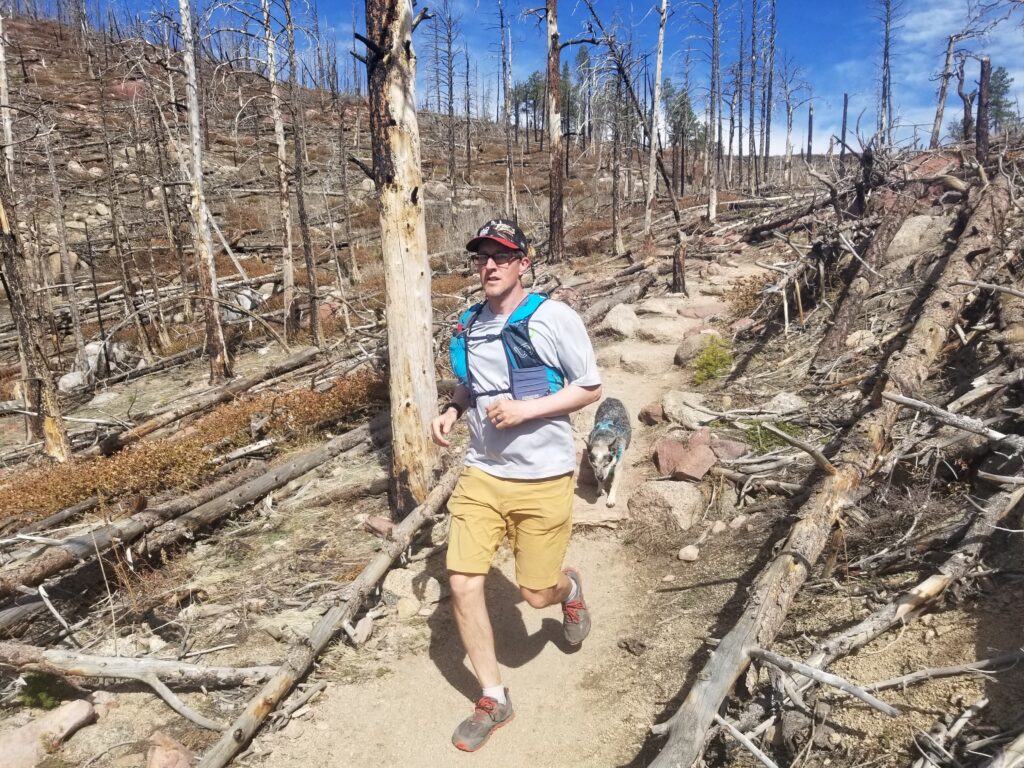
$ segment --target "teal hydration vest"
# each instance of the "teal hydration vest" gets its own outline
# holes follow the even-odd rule
[[[450,363],[457,378],[469,391],[471,405],[480,396],[493,396],[510,392],[514,400],[536,399],[558,391],[564,386],[565,377],[562,371],[546,364],[541,360],[531,341],[529,331],[529,321],[536,310],[547,298],[545,294],[530,293],[510,315],[499,333],[470,338],[470,330],[486,304],[482,302],[467,309],[459,318],[455,333],[449,344]],[[504,349],[509,371],[510,386],[506,389],[484,391],[474,388],[469,362],[469,344],[489,343],[500,339]]]

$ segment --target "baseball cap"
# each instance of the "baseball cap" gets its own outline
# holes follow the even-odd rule
[[[484,240],[492,240],[512,250],[518,250],[526,254],[529,246],[526,236],[514,221],[507,219],[492,219],[482,226],[475,237],[468,242],[466,246],[467,251],[475,252]]]

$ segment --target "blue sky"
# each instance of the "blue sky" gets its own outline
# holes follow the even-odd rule
[[[850,94],[850,130],[859,117],[862,134],[869,135],[874,126],[882,32],[874,2],[778,0],[778,57],[790,56],[813,91],[815,110],[815,151],[823,151],[831,133],[839,131],[844,90]],[[902,14],[893,34],[893,100],[902,139],[910,139],[916,124],[923,138],[929,133],[934,115],[937,84],[933,77],[941,69],[946,37],[964,27],[968,9],[967,0],[903,0]],[[695,21],[696,5],[682,0],[669,1],[670,14],[666,32],[666,74],[681,84],[686,48],[692,48],[694,103],[703,105],[707,76],[707,43],[705,30]],[[471,0],[454,0],[472,59],[478,63],[482,77],[494,77],[499,65],[496,3]],[[982,39],[965,42],[968,51],[990,54],[994,67],[1005,66],[1015,79],[1011,96],[1024,103],[1024,13],[1019,12]],[[524,12],[544,4],[538,0],[508,0],[506,8],[513,22],[514,78],[523,80],[533,71],[542,69],[546,53],[544,29]],[[617,15],[622,36],[632,32],[637,50],[655,51],[657,31],[656,1],[627,3],[598,0],[596,8],[607,26]],[[730,66],[738,54],[738,3],[745,3],[748,18],[751,0],[721,0],[724,66]],[[347,45],[352,29],[351,3],[319,3],[328,28]],[[580,34],[589,15],[583,2],[564,0],[558,5],[563,39]],[[795,117],[794,137],[798,146],[805,140],[806,107]],[[961,112],[954,85],[948,99],[944,124]],[[772,147],[782,150],[782,110],[774,118]],[[428,31],[426,23],[417,30],[416,46],[424,63]],[[762,27],[767,25],[767,0],[760,0]],[[363,24],[363,3],[356,3],[360,32]],[[976,78],[977,64],[969,64],[970,79]],[[570,64],[576,51],[569,49]]]

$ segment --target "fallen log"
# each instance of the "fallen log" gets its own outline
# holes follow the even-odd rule
[[[327,443],[303,452],[288,462],[272,469],[224,494],[164,523],[150,532],[135,549],[140,556],[150,556],[190,538],[203,529],[211,527],[221,519],[245,507],[339,455],[369,440],[376,445],[382,445],[388,438],[389,413],[383,412],[368,423],[335,438]]]
[[[707,734],[724,698],[749,665],[753,648],[769,648],[783,624],[793,600],[829,538],[834,524],[842,517],[844,509],[859,499],[861,483],[877,469],[900,406],[884,401],[853,425],[848,441],[834,463],[837,471],[817,481],[780,551],[752,586],[746,609],[699,674],[678,711],[671,717],[668,739],[652,768],[689,768],[702,755]],[[891,359],[884,391],[917,395],[965,302],[965,291],[953,288],[957,280],[972,279],[983,267],[991,251],[997,225],[1011,204],[1005,179],[997,179],[982,192],[958,246],[937,272],[936,282],[903,349]]]
[[[0,571],[0,599],[12,597],[26,587],[35,587],[49,578],[74,565],[89,561],[117,545],[128,545],[173,517],[180,515],[204,503],[231,493],[240,483],[262,476],[267,468],[259,463],[235,475],[226,477],[202,489],[159,506],[146,509],[132,516],[106,525],[44,549],[36,556],[14,568]]]
[[[319,355],[319,349],[312,347],[290,356],[280,363],[267,369],[252,377],[238,380],[204,394],[188,403],[156,415],[130,429],[108,435],[95,446],[80,455],[85,456],[109,455],[141,439],[147,435],[186,416],[229,401],[260,383],[281,376],[307,364]]]
[[[90,511],[98,506],[98,497],[94,496],[70,506],[48,517],[30,524],[18,530],[18,534],[32,533],[46,530],[57,526],[72,518]]]
[[[309,637],[291,645],[285,662],[274,676],[249,703],[244,711],[221,738],[202,758],[198,768],[222,768],[242,749],[246,746],[275,708],[291,691],[299,680],[308,673],[315,661],[338,632],[356,616],[366,598],[389,569],[392,563],[408,546],[415,532],[440,510],[452,493],[462,470],[461,460],[449,469],[429,494],[425,502],[415,509],[392,530],[392,539],[382,542],[380,551],[349,587],[344,605],[332,607],[312,630]]]
[[[610,296],[597,301],[581,314],[583,320],[586,325],[591,325],[599,321],[614,307],[620,304],[634,302],[643,296],[656,279],[649,271],[645,271],[626,287]]]
[[[232,687],[263,683],[277,670],[273,667],[252,667],[248,668],[210,667],[174,661],[143,658],[109,657],[94,656],[59,650],[51,650],[9,642],[0,642],[0,666],[12,668],[20,672],[30,670],[43,672],[61,677],[92,677],[130,679],[146,684],[175,711],[200,726],[213,730],[224,731],[224,726],[196,712],[169,689],[168,685],[186,686],[191,688]]]
[[[982,766],[982,768],[1022,768],[1024,765],[1024,731],[1009,744],[1003,747],[986,762]]]
[[[889,210],[874,233],[842,301],[837,307],[829,329],[819,344],[809,369],[815,373],[830,368],[845,349],[845,341],[850,332],[850,326],[857,317],[866,298],[877,283],[880,275],[876,270],[898,231],[909,216],[918,200],[919,189],[914,185],[898,196],[895,204]]]

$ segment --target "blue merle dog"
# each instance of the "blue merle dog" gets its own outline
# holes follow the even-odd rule
[[[587,440],[587,456],[598,484],[599,494],[611,476],[611,483],[606,504],[609,508],[615,506],[617,488],[621,474],[619,467],[622,463],[624,454],[631,441],[631,428],[629,414],[621,401],[615,398],[609,398],[603,401],[597,410],[594,426]]]

